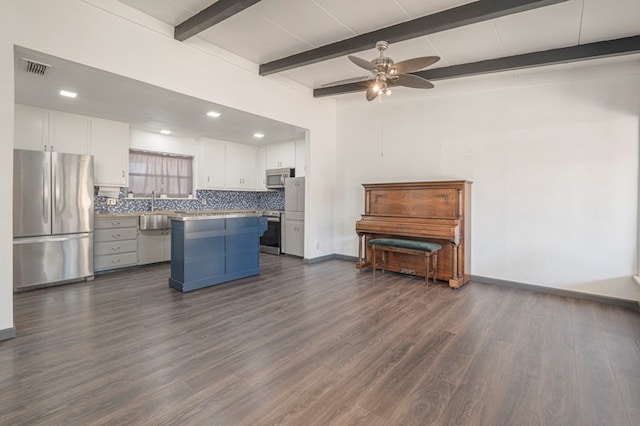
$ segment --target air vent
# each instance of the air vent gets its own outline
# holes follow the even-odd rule
[[[51,65],[35,61],[30,59],[22,58],[24,62],[25,60],[26,66],[26,71],[32,73],[40,75],[44,75],[47,69],[47,68],[51,67]]]

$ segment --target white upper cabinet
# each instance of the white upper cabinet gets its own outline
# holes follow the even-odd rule
[[[64,153],[85,154],[89,154],[90,126],[90,119],[89,117],[55,111],[51,110],[49,113],[49,150]]]
[[[303,139],[303,141],[295,141],[295,155],[296,159],[295,164],[295,177],[302,177],[306,176],[306,143]]]
[[[14,137],[14,148],[32,150],[48,150],[48,111],[43,109],[33,107],[20,104],[15,104]]]
[[[296,160],[296,147],[295,142],[284,142],[282,143],[271,144],[266,146],[266,169],[289,168],[294,168]]]
[[[225,189],[226,157],[226,149],[225,142],[201,137],[198,141],[198,146],[197,163],[198,173],[197,188],[202,189]]]
[[[15,108],[14,131],[14,147],[20,149],[53,151],[65,153],[82,154],[89,154],[90,128],[90,117],[16,104]]]
[[[292,212],[304,212],[305,208],[305,177],[296,177],[294,178],[289,178],[285,179],[285,210],[287,213]]]
[[[228,142],[226,145],[226,189],[256,190],[257,148],[253,146]]]
[[[257,160],[256,189],[260,191],[266,190],[266,146],[260,146],[257,150]]]
[[[128,172],[129,160],[128,156],[130,143],[130,127],[128,123],[124,123],[101,119],[91,118],[91,127],[90,154],[94,156],[94,179],[95,185],[124,187],[128,186]]]

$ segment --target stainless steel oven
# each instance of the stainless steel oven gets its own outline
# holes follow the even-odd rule
[[[263,211],[263,216],[267,218],[267,229],[264,234],[260,238],[260,251],[266,253],[275,254],[277,255],[281,254],[281,219],[282,211],[276,210]]]

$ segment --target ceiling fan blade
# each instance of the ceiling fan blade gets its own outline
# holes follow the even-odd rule
[[[392,80],[392,84],[402,86],[414,88],[424,89],[428,89],[436,87],[431,82],[421,77],[415,75],[409,74],[399,74],[401,75],[394,76]]]
[[[319,87],[322,87],[334,86],[336,85],[353,83],[362,82],[370,80],[373,80],[374,76],[367,76],[363,77],[357,77],[346,79],[336,81],[324,84]]]
[[[348,59],[355,64],[369,71],[374,71],[376,70],[376,66],[372,63],[371,62],[355,56],[350,55],[349,54]]]
[[[377,85],[373,84],[372,83],[366,91],[366,98],[368,101],[372,101],[373,100],[379,95],[377,91],[374,87]]]
[[[390,69],[390,73],[395,74],[404,74],[413,72],[421,69],[431,65],[441,59],[437,56],[427,56],[425,57],[419,57],[399,62],[394,65]]]

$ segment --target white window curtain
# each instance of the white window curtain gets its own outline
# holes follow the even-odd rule
[[[193,181],[193,157],[154,152],[135,150],[129,150],[129,189],[136,197],[150,197],[153,190],[157,196],[164,194],[170,197],[185,198],[192,193]]]

